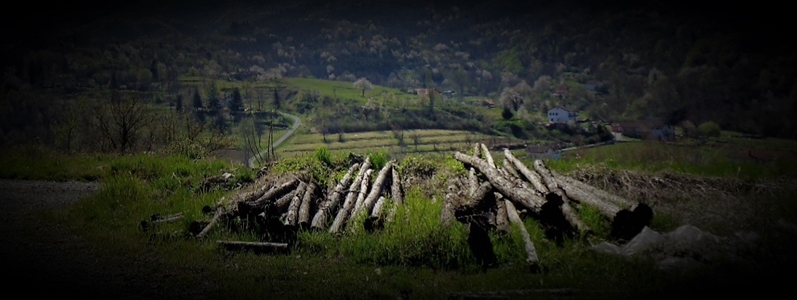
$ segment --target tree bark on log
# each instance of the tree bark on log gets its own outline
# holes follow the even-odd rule
[[[480,205],[485,198],[487,198],[487,194],[494,191],[492,184],[489,182],[484,182],[469,196],[467,201],[455,209],[462,211],[471,211],[482,205]]]
[[[356,177],[349,187],[347,195],[341,208],[338,212],[332,224],[329,229],[329,233],[337,234],[343,227],[348,218],[350,213],[355,205],[356,197],[358,193],[358,186],[359,188],[371,165],[369,157],[366,158],[359,171]]]
[[[282,196],[273,203],[278,209],[279,213],[285,210],[288,206],[290,206],[292,200],[296,194],[300,192],[298,188],[294,190],[293,190]]]
[[[366,230],[370,231],[382,226],[382,212],[385,205],[387,201],[384,196],[380,196],[376,202],[372,212],[370,216],[366,220],[364,226]]]
[[[496,168],[492,167],[485,161],[461,153],[456,151],[453,156],[461,162],[470,164],[478,169],[490,182],[496,190],[506,197],[520,205],[538,214],[542,212],[546,200],[530,190],[519,188],[515,188],[513,183],[511,182],[498,172]]]
[[[487,163],[491,166],[495,168],[497,166],[496,165],[491,154],[491,153],[485,144],[481,143],[480,145],[482,154],[483,154]]]
[[[227,250],[252,250],[258,252],[285,251],[288,250],[289,245],[286,243],[260,242],[229,241],[218,240],[217,244],[223,247]]]
[[[547,168],[541,160],[535,160],[533,167],[549,191],[561,199],[562,203],[561,209],[565,218],[571,226],[583,234],[590,234],[592,231],[590,227],[580,219],[577,212],[570,203],[570,200],[566,193],[560,186],[554,177],[550,169]]]
[[[349,180],[351,180],[352,173],[359,167],[359,163],[354,163],[349,169],[342,180],[338,183],[329,196],[328,194],[327,200],[320,205],[311,223],[311,228],[318,230],[322,230],[326,228],[326,224],[328,220],[328,216],[336,205],[340,198],[344,188],[349,185]]]
[[[209,232],[211,228],[216,224],[223,212],[223,210],[220,206],[219,208],[217,208],[216,212],[213,217],[205,228],[194,237],[198,238],[202,237]]]
[[[451,183],[447,188],[447,190],[444,201],[442,205],[441,212],[441,225],[446,226],[450,226],[451,222],[455,217],[455,208],[458,206],[455,198],[457,187]]]
[[[646,226],[650,225],[653,215],[652,209],[647,205],[643,203],[637,203],[606,192],[598,188],[565,176],[559,175],[555,175],[555,179],[566,193],[576,201],[595,207],[612,222],[612,235],[624,239],[630,239],[634,236]]]
[[[387,162],[378,175],[374,182],[368,195],[365,199],[363,203],[363,209],[366,215],[370,215],[371,212],[379,195],[382,193],[382,187],[390,172],[395,162],[391,160],[392,161]]]
[[[368,187],[370,175],[371,175],[373,170],[369,169],[366,174],[361,183],[360,188],[358,192],[354,207],[350,216],[355,217],[359,214],[362,209],[365,198],[368,191]]]
[[[517,178],[522,179],[522,178],[517,169],[505,158],[502,163],[502,167],[505,171],[506,173],[511,175]],[[504,150],[507,151],[509,150]]]
[[[535,247],[526,228],[515,207],[510,201],[505,201],[505,204],[508,218],[511,223],[517,225],[521,231],[521,235],[524,241],[524,246],[527,256],[526,262],[534,269],[539,268],[539,258]]]
[[[314,195],[318,185],[311,181],[308,185],[304,194],[302,200],[299,210],[298,224],[300,228],[306,228],[309,224],[310,213],[312,202],[313,195]]]
[[[560,181],[560,185],[570,199],[572,199],[584,205],[588,205],[597,209],[603,215],[611,221],[611,235],[621,239],[629,239],[636,235],[645,226],[639,218],[634,217],[633,213],[627,209],[623,209],[613,203],[602,200],[596,196],[574,186]]]
[[[274,189],[272,189],[265,193],[255,201],[249,202],[253,207],[263,206],[267,201],[271,199],[280,195],[284,195],[286,191],[295,187],[299,184],[300,180],[298,178],[294,178]]]
[[[525,177],[527,181],[529,181],[534,189],[538,191],[542,195],[546,195],[549,191],[542,181],[540,175],[533,171],[529,169],[506,148],[504,151],[505,158],[513,165],[514,165],[515,169]]]
[[[401,183],[401,179],[400,174],[395,165],[391,172],[392,179],[391,186],[391,199],[394,204],[392,206],[385,219],[386,222],[392,222],[399,207],[404,204],[404,194],[403,187]]]
[[[289,206],[287,214],[285,218],[285,225],[291,228],[295,228],[297,224],[298,215],[300,206],[304,196],[307,185],[302,181],[293,196]]]
[[[502,198],[496,198],[496,204],[497,208],[496,217],[496,230],[502,233],[509,233],[509,223],[506,205],[505,202],[507,201]]]

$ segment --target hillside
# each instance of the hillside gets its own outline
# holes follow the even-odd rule
[[[673,125],[714,121],[723,128],[751,134],[794,138],[797,131],[789,118],[797,112],[794,100],[797,95],[797,56],[792,43],[781,36],[783,21],[776,9],[739,8],[698,3],[613,1],[599,5],[576,1],[538,1],[519,4],[514,2],[384,1],[378,5],[365,2],[329,1],[254,2],[237,0],[230,3],[173,1],[169,2],[134,2],[88,6],[69,15],[68,8],[54,6],[42,11],[32,24],[10,35],[12,42],[3,47],[2,121],[0,125],[5,143],[40,135],[53,143],[53,123],[45,120],[58,119],[61,113],[52,104],[73,99],[76,94],[117,84],[172,103],[185,91],[178,78],[185,75],[256,86],[274,78],[315,78],[351,83],[362,77],[377,85],[400,90],[428,88],[455,92],[459,100],[469,97],[488,97],[517,116],[532,115],[521,121],[531,124],[546,110],[557,105],[575,106],[588,118],[610,122],[659,118]],[[569,88],[560,96],[553,94],[563,85]],[[430,128],[448,128],[443,126],[421,125]]]

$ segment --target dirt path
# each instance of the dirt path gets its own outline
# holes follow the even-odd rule
[[[4,275],[5,292],[21,292],[26,298],[36,296],[83,299],[164,299],[181,292],[164,290],[158,279],[147,276],[147,259],[141,257],[131,261],[108,254],[85,239],[69,231],[66,226],[47,217],[42,212],[71,204],[98,191],[101,185],[97,183],[0,180],[0,225],[0,253]],[[202,298],[195,294],[184,298]]]
[[[259,154],[260,156],[264,156],[266,152],[278,146],[293,134],[295,131],[301,124],[301,120],[297,116],[282,112],[279,113],[282,114],[294,120],[293,126],[284,134],[280,138],[274,142],[272,146]],[[248,166],[253,169],[256,156],[252,156],[252,157],[248,159]]]

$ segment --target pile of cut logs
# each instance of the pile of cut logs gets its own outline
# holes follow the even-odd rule
[[[629,240],[650,223],[654,212],[647,205],[622,198],[572,178],[552,171],[540,160],[535,160],[531,168],[527,167],[508,150],[504,150],[504,160],[499,168],[485,144],[475,144],[473,156],[455,151],[454,158],[463,163],[468,173],[467,177],[453,176],[449,183],[441,212],[441,225],[448,226],[455,220],[467,225],[469,229],[468,242],[473,254],[485,268],[497,264],[488,233],[491,229],[506,233],[512,224],[523,225],[523,217],[534,217],[554,237],[577,233],[584,237],[592,230],[580,218],[577,210],[583,205],[592,206],[611,222],[613,237]],[[370,231],[380,227],[394,218],[396,209],[403,204],[403,190],[401,176],[396,168],[396,161],[390,161],[376,171],[369,157],[356,157],[341,180],[327,189],[313,181],[306,173],[266,177],[251,188],[236,194],[231,199],[203,208],[203,213],[212,217],[208,220],[194,221],[189,227],[189,233],[198,238],[205,236],[220,222],[233,230],[256,230],[268,242],[216,241],[219,245],[228,249],[247,249],[259,252],[287,251],[294,241],[298,230],[327,231],[335,235],[363,228]],[[518,226],[525,243],[527,261],[532,268],[539,267],[539,258],[525,226]],[[145,230],[160,223],[169,222],[182,218],[182,214],[164,216],[153,215],[150,221],[141,221],[140,227]],[[352,224],[353,220],[361,220],[363,224]],[[378,171],[371,184],[372,173]],[[394,205],[386,205],[391,200]]]
[[[484,144],[477,144],[474,148],[474,155],[468,155],[458,152],[454,152],[454,158],[463,163],[469,174],[468,178],[460,178],[449,183],[441,217],[443,225],[450,224],[454,219],[468,225],[470,229],[469,243],[475,255],[485,267],[495,264],[495,257],[491,248],[487,231],[493,229],[508,233],[510,224],[523,224],[518,209],[525,210],[525,215],[534,217],[554,232],[562,233],[577,232],[585,236],[592,233],[591,228],[580,219],[577,209],[582,205],[594,207],[611,222],[611,235],[619,239],[630,239],[650,223],[653,213],[649,206],[610,194],[598,188],[552,171],[540,160],[535,160],[531,169],[527,167],[508,150],[504,149],[504,159],[501,166],[496,164],[490,152]],[[519,226],[524,240],[528,263],[533,267],[538,267],[539,261],[535,248],[524,226]]]
[[[236,195],[226,203],[220,203],[215,207],[205,206],[203,213],[214,215],[209,221],[194,221],[189,230],[195,237],[204,237],[217,223],[222,222],[234,229],[242,227],[255,228],[269,237],[267,242],[217,241],[221,245],[228,248],[249,248],[255,250],[287,250],[299,229],[306,229],[318,231],[326,230],[334,234],[357,230],[358,226],[353,226],[352,220],[364,220],[363,226],[367,231],[381,227],[395,216],[396,207],[403,203],[403,190],[399,173],[395,167],[396,161],[388,161],[380,170],[374,170],[369,156],[351,165],[342,180],[337,183],[331,191],[325,191],[304,174],[282,176],[278,178],[273,178],[254,190]],[[388,200],[393,202],[392,209],[385,211]],[[379,172],[371,184],[370,179],[375,171]]]

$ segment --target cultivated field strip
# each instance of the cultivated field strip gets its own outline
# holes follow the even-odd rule
[[[403,132],[405,141],[412,139],[415,134],[422,139],[442,137],[451,138],[455,140],[465,139],[469,136],[474,139],[485,137],[485,135],[480,133],[472,133],[467,131],[445,130],[407,130]],[[371,132],[342,133],[346,142],[365,140],[375,140],[388,139],[395,140],[394,133],[390,131],[369,131]],[[323,143],[323,134],[302,134],[296,136],[292,142],[293,145],[308,144],[314,144]],[[327,134],[327,140],[337,142],[338,134]]]

